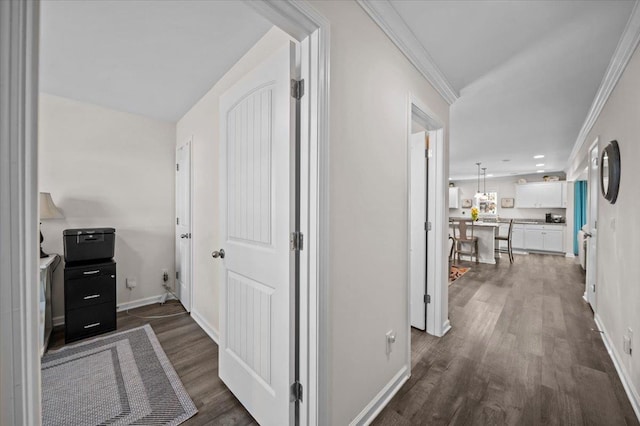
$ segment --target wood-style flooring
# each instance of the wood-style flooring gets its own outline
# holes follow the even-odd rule
[[[412,329],[412,376],[375,421],[375,425],[526,425],[533,424],[576,425],[639,425],[635,415],[595,326],[592,313],[581,297],[584,290],[584,273],[573,260],[558,256],[527,255],[517,257],[514,265],[504,261],[496,266],[462,262],[472,269],[449,287],[449,312],[453,328],[444,338],[436,338]],[[256,423],[218,377],[218,347],[188,315],[158,319],[139,319],[120,312],[118,316],[118,329],[123,330],[149,323],[200,412],[184,425],[246,425]],[[183,312],[181,305],[175,301],[136,309],[130,312],[141,317]],[[52,339],[51,349],[64,345],[62,331],[56,330]]]
[[[639,425],[636,417],[613,365],[594,323],[592,311],[582,299],[585,275],[573,259],[547,255],[516,256],[513,266],[503,260],[497,266],[462,262],[466,266],[472,269],[449,287],[449,314],[453,329],[441,339],[412,329],[412,376],[375,421],[374,425],[535,425],[542,424],[567,425]]]
[[[187,426],[212,425],[253,425],[257,424],[252,417],[218,377],[218,347],[188,314],[165,318],[151,319],[136,318],[121,311],[118,315],[118,332],[147,324],[151,325],[162,347],[196,406],[199,413],[181,425]],[[163,305],[157,304],[130,310],[131,314],[142,317],[155,316],[184,312],[182,305],[176,301],[170,301]],[[55,329],[49,349],[55,349],[64,345],[64,334],[62,329]]]

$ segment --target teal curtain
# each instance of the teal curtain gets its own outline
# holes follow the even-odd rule
[[[587,221],[587,181],[575,181],[574,202],[574,236],[573,240],[574,244],[574,254],[578,256],[578,244],[577,237],[578,233]]]

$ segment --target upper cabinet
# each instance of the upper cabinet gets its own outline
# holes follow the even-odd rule
[[[557,182],[541,182],[516,185],[516,193],[515,206],[519,208],[566,208],[566,181],[559,181]]]
[[[449,208],[451,209],[455,209],[459,208],[459,188],[457,187],[449,187]]]

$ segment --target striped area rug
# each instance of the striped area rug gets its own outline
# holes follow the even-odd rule
[[[109,335],[47,353],[42,360],[42,397],[43,425],[84,425],[178,425],[196,414],[197,410],[174,369],[160,345],[150,325],[146,325],[138,328]]]

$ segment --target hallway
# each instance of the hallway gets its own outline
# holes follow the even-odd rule
[[[449,312],[453,329],[441,340],[412,329],[412,376],[375,421],[375,425],[452,424],[503,425],[547,424],[638,425],[637,420],[613,365],[595,325],[592,312],[581,297],[584,291],[584,272],[572,259],[546,255],[516,256],[515,265],[502,261],[498,265],[468,264],[472,269],[450,286]]]

